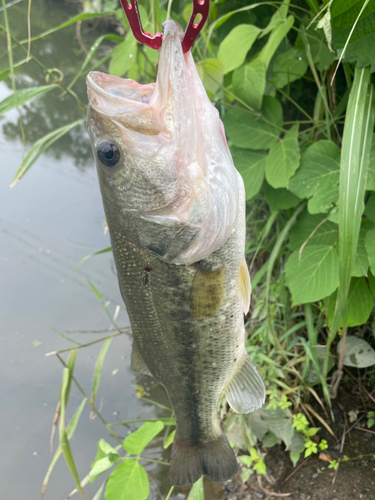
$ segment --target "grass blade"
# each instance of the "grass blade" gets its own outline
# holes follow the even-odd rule
[[[0,116],[9,111],[24,104],[40,95],[44,94],[57,87],[54,84],[44,86],[34,87],[17,91],[0,102]]]
[[[85,256],[77,265],[74,269],[75,270],[79,268],[85,261],[94,256],[109,252],[113,251],[111,246],[95,252],[91,254]]]
[[[94,372],[93,385],[92,384],[91,404],[93,408],[95,405],[97,393],[99,387],[102,369],[105,357],[108,349],[114,337],[109,337],[104,343],[100,351],[96,361]],[[90,418],[94,419],[94,413],[92,410]]]
[[[73,415],[68,425],[66,430],[69,441],[73,435],[85,405],[87,399],[83,399],[83,400]],[[51,462],[45,477],[43,481],[41,496],[43,497],[45,493],[51,474],[56,463],[62,452],[61,445],[57,449]]]
[[[76,16],[63,23],[56,27],[50,29],[40,34],[29,39],[29,38],[20,41],[21,44],[29,43],[38,40],[47,36],[55,32],[77,23],[84,20],[97,18],[106,16],[113,15],[113,12],[104,12],[102,13],[83,13]]]
[[[81,494],[83,499],[85,498],[73,457],[67,433],[65,426],[65,412],[67,401],[68,394],[68,390],[70,387],[72,378],[72,374],[69,368],[64,368],[62,385],[61,392],[61,402],[60,423],[59,430],[60,446],[65,459],[73,477],[74,477],[77,487]]]
[[[370,68],[356,68],[353,84],[350,94],[345,123],[343,138],[340,172],[339,199],[339,269],[340,281],[337,296],[335,315],[327,344],[324,367],[324,376],[327,375],[329,352],[329,347],[336,336],[341,320],[345,329],[347,320],[347,298],[356,254],[364,203],[365,187],[374,123],[373,88],[370,84]]]
[[[81,123],[85,121],[85,119],[81,119],[55,130],[38,140],[32,147],[23,161],[21,165],[17,171],[12,181],[11,186],[12,187],[21,179],[43,153],[55,142],[60,138],[67,133],[72,129]]]

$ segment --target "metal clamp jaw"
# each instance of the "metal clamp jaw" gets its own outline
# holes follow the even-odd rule
[[[163,36],[160,32],[153,35],[143,30],[136,0],[120,0],[123,7],[134,36],[138,42],[157,50],[161,47]],[[185,53],[189,51],[206,21],[209,13],[209,0],[193,0],[193,11],[186,29],[182,43],[183,52]],[[199,15],[201,16],[197,23],[194,22]]]

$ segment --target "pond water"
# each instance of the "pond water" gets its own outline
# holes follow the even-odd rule
[[[41,485],[51,459],[49,440],[61,382],[62,366],[55,356],[45,357],[46,353],[72,346],[69,342],[53,331],[51,327],[81,343],[90,342],[105,335],[110,325],[108,318],[88,283],[88,278],[101,293],[104,301],[110,301],[109,311],[113,314],[117,305],[123,305],[119,291],[112,256],[108,253],[91,258],[75,271],[75,266],[86,255],[109,246],[109,236],[104,234],[102,205],[88,137],[84,126],[77,128],[54,144],[13,189],[9,186],[24,155],[17,110],[0,118],[0,316],[1,320],[0,405],[1,434],[0,475],[1,498],[9,500],[36,500],[40,498]],[[105,360],[96,404],[107,423],[170,415],[170,413],[138,398],[133,383],[152,384],[152,379],[135,377],[130,371],[131,336],[125,334],[114,339]],[[61,97],[61,90],[54,90],[21,108],[25,132],[26,151],[37,140],[49,132],[84,116],[71,96]],[[85,57],[77,42],[75,25],[33,43],[30,51],[49,68],[58,67],[64,74],[64,82],[71,81]],[[115,444],[99,419],[90,419],[87,404],[71,443],[80,478],[85,476],[96,453],[96,443],[102,437]],[[34,35],[59,24],[78,13],[78,5],[54,0],[32,0],[31,28]],[[45,496],[46,500],[64,500],[74,488],[74,481],[64,461],[61,457],[51,476]],[[101,343],[78,351],[75,375],[86,392],[90,395],[94,365]],[[45,83],[45,75],[35,62],[31,61],[16,71],[17,90]],[[12,34],[19,39],[27,38],[27,0],[8,8]],[[167,467],[151,464],[151,489],[150,500],[164,498],[169,488]],[[84,43],[89,46],[101,33],[95,21],[92,26],[83,26]],[[73,384],[67,414],[68,420],[82,400],[82,396]],[[0,73],[8,67],[5,35],[0,33]],[[164,391],[157,386],[149,391],[149,397],[168,406]],[[149,457],[168,460],[169,455],[158,443],[149,452]],[[12,93],[10,79],[0,82],[0,100]],[[101,484],[100,479],[85,488],[86,498],[91,499]],[[82,100],[86,102],[85,82],[82,78],[74,88]],[[122,307],[117,322],[120,327],[129,327],[127,313]],[[121,425],[115,429],[122,438],[130,431]],[[25,57],[18,48],[13,54],[16,62]],[[0,11],[0,23],[4,26],[4,16]]]

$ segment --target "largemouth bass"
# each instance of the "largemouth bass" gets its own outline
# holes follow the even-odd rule
[[[181,47],[182,29],[175,21],[167,21],[163,26],[163,41],[160,53],[157,82],[146,85],[93,71],[87,77],[89,104],[87,124],[93,149],[121,292],[130,318],[133,335],[132,370],[151,375],[164,386],[176,415],[176,433],[171,455],[170,484],[182,486],[192,484],[204,473],[214,482],[225,482],[237,472],[236,457],[220,427],[217,415],[218,402],[224,390],[229,404],[236,412],[248,413],[260,407],[265,399],[264,385],[245,349],[244,313],[248,312],[250,300],[250,278],[244,257],[245,235],[245,196],[242,178],[235,169],[226,141],[224,129],[217,111],[208,98],[197,72],[190,52],[184,55]]]

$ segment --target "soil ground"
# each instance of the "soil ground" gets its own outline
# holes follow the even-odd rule
[[[329,447],[324,453],[337,460],[345,455],[351,458],[363,456],[349,462],[341,462],[336,472],[328,467],[329,463],[315,455],[307,459],[301,458],[294,469],[287,453],[278,445],[269,450],[265,459],[268,474],[261,479],[254,474],[244,485],[239,476],[224,485],[214,485],[207,480],[205,484],[206,500],[276,500],[280,498],[286,498],[292,500],[375,500],[375,431],[368,432],[366,425],[366,412],[375,408],[374,402],[369,409],[367,397],[366,402],[358,396],[352,396],[342,388],[339,392],[338,400],[334,400],[332,409],[335,420],[327,419],[319,406],[314,406],[315,411],[321,415],[335,433],[337,440],[323,427],[315,420],[315,426],[321,426],[319,437],[327,440]],[[345,432],[345,440],[342,448],[342,439]],[[349,423],[352,416],[355,418],[353,423]],[[368,458],[362,455],[374,454]]]

